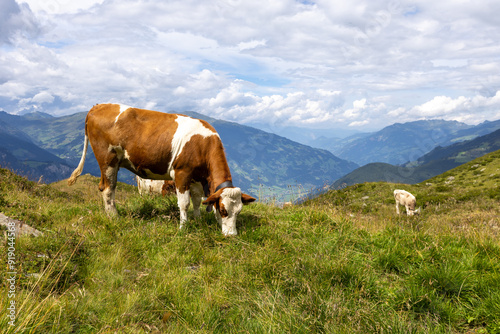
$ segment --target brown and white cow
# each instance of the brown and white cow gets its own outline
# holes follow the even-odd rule
[[[416,203],[416,199],[415,196],[408,192],[404,190],[400,190],[396,189],[395,191],[394,189],[394,196],[396,203],[396,211],[398,215],[400,214],[399,207],[399,205],[403,205],[405,206],[407,215],[410,216],[420,212],[420,210],[415,210]]]
[[[167,194],[172,194],[176,193],[175,182],[170,180],[156,180],[144,179],[136,175],[136,179],[138,190],[140,195],[153,194],[160,194],[165,197]]]
[[[221,140],[214,128],[208,122],[178,114],[170,114],[135,108],[118,104],[100,104],[93,107],[86,116],[84,147],[81,161],[69,179],[67,184],[72,185],[82,172],[89,140],[101,171],[101,177],[99,188],[103,195],[106,213],[116,216],[115,193],[118,171],[121,166],[144,178],[160,180],[175,180],[180,216],[180,229],[184,226],[187,219],[187,210],[190,204],[190,194],[193,201],[194,213],[198,215],[201,197],[198,191],[190,192],[191,183],[196,183],[205,190],[207,198],[202,204],[216,207],[215,214],[224,235],[237,235],[236,218],[245,204],[255,201],[253,197],[242,193],[240,189],[232,185],[232,179]]]

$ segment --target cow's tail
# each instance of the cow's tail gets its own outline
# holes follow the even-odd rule
[[[81,174],[83,170],[84,165],[88,146],[88,142],[89,142],[87,134],[85,134],[83,151],[81,159],[77,167],[73,172],[68,180],[68,185],[70,186],[74,184],[77,180],[77,179]]]

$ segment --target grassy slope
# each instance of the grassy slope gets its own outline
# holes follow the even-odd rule
[[[0,210],[9,216],[23,220],[46,233],[42,238],[22,237],[16,242],[16,255],[19,262],[16,299],[18,315],[16,323],[20,333],[115,333],[195,333],[230,332],[247,333],[282,332],[305,333],[323,332],[342,333],[392,332],[399,333],[439,333],[443,332],[484,333],[500,333],[500,291],[499,200],[500,152],[495,152],[424,183],[410,186],[384,183],[368,183],[329,193],[304,205],[283,209],[256,203],[245,208],[239,218],[239,236],[225,239],[211,214],[191,222],[184,231],[178,231],[178,214],[174,198],[140,198],[131,186],[119,184],[117,196],[120,218],[111,221],[104,215],[95,177],[82,177],[72,189],[62,183],[46,186],[32,183],[0,169]],[[404,188],[414,193],[423,213],[417,217],[396,216],[392,196],[394,188]],[[5,310],[8,300],[3,281],[0,307]],[[13,332],[2,315],[0,327],[4,332]],[[6,254],[5,243],[1,244],[0,254]]]
[[[372,163],[361,167],[346,175],[334,182],[333,186],[337,189],[358,183],[378,181],[410,183],[418,183],[477,158],[486,154],[500,149],[500,129],[467,142],[456,143],[446,147],[438,147],[418,159],[403,166],[397,166],[384,163]]]

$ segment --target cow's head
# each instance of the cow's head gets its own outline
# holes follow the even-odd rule
[[[414,205],[413,208],[409,208],[409,211],[408,209],[407,214],[408,216],[419,215],[421,211],[421,208],[417,208],[416,210]]]
[[[256,199],[246,194],[242,193],[240,188],[234,187],[228,187],[219,190],[207,198],[203,203],[205,205],[213,205],[215,208],[215,215],[222,228],[222,233],[226,236],[235,235],[237,234],[236,223],[236,217],[241,212],[243,205],[255,201]]]
[[[421,212],[421,208],[420,207],[416,209],[413,211],[414,216],[415,215],[419,215]]]

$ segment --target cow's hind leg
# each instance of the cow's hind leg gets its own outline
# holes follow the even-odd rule
[[[105,208],[106,213],[110,216],[114,216],[118,215],[115,203],[115,194],[117,179],[117,175],[119,167],[117,166],[113,167],[109,166],[105,170],[101,170],[101,178],[99,186],[99,190],[102,192]]]

